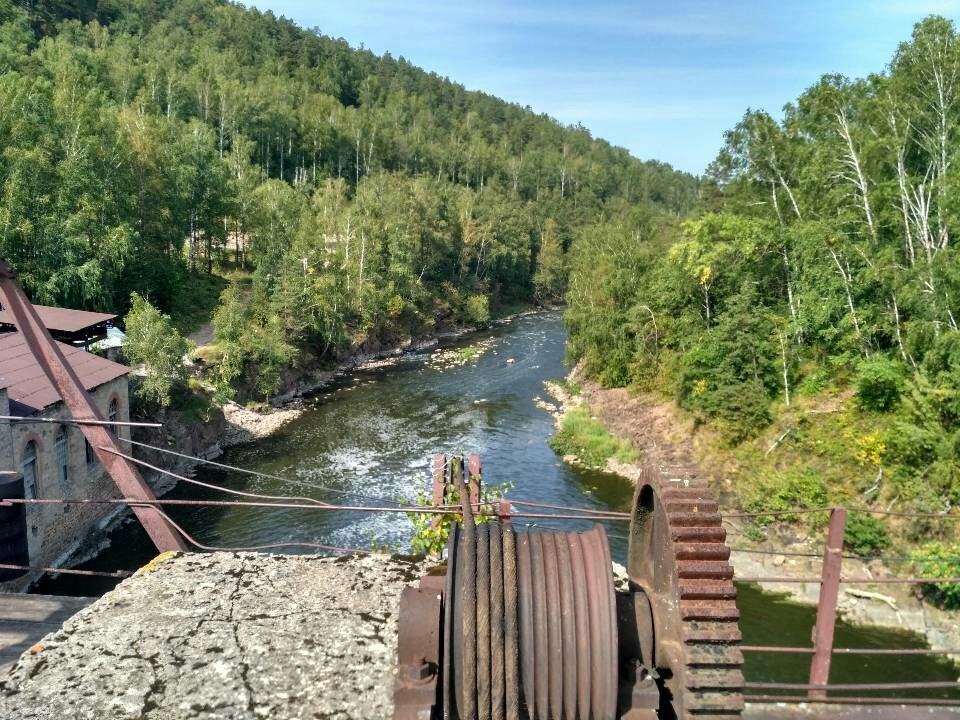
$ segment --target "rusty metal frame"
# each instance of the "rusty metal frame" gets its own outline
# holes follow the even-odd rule
[[[471,454],[468,459],[468,486],[471,506],[475,514],[479,514],[481,511],[480,505],[481,491],[481,483],[482,475],[480,457],[476,454]]]
[[[442,658],[440,646],[442,609],[442,590],[437,587],[439,578],[429,576],[422,579],[419,587],[406,587],[402,592],[399,608],[398,627],[398,672],[395,679],[394,692],[394,720],[430,720],[437,716],[438,698],[438,675]]]
[[[746,682],[743,687],[750,690],[781,690],[806,691],[806,695],[787,696],[782,695],[749,694],[744,696],[745,701],[755,703],[810,703],[856,705],[956,705],[956,701],[937,698],[901,698],[828,695],[828,691],[876,691],[960,688],[960,682],[942,681],[900,683],[829,683],[832,655],[899,655],[904,656],[957,654],[958,649],[900,648],[833,648],[840,586],[845,583],[886,583],[953,582],[959,578],[921,578],[917,577],[871,578],[847,578],[842,575],[842,550],[846,521],[847,509],[843,507],[831,508],[820,577],[775,577],[737,578],[742,582],[807,582],[820,584],[820,591],[815,624],[812,631],[813,647],[742,645],[741,650],[749,652],[811,654],[809,683]]]
[[[831,510],[826,544],[822,566],[822,577],[815,625],[813,635],[814,648],[810,671],[810,685],[826,685],[829,681],[829,676],[835,629],[842,561],[842,550],[846,521],[846,508],[838,507]],[[826,690],[810,689],[808,694],[811,699],[820,699],[826,697]]]
[[[16,280],[14,272],[4,260],[0,259],[0,297],[39,366],[58,393],[75,420],[105,421],[98,408],[44,325]],[[113,435],[105,425],[82,423],[78,426],[125,499],[145,501],[152,501],[156,499],[150,487],[142,478],[132,463],[103,449],[108,448],[118,453],[122,452]],[[187,550],[187,545],[175,528],[153,507],[133,505],[132,510],[160,552]]]

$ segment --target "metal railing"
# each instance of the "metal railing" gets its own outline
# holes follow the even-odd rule
[[[770,583],[819,583],[819,596],[813,634],[813,645],[808,647],[741,645],[741,650],[747,652],[805,654],[811,655],[808,683],[767,682],[744,682],[744,690],[785,691],[805,691],[806,695],[744,694],[746,702],[857,704],[893,704],[958,706],[960,700],[939,698],[899,698],[880,696],[846,696],[828,695],[829,691],[842,692],[898,691],[960,689],[960,681],[942,681],[851,683],[829,683],[833,655],[960,655],[960,648],[940,649],[912,648],[835,648],[834,644],[840,588],[842,584],[896,583],[901,584],[932,583],[960,583],[959,577],[886,577],[882,578],[846,577],[842,575],[843,547],[848,509],[843,507],[830,508],[825,548],[821,560],[821,574],[817,576],[799,577],[794,576],[736,577],[737,582]],[[848,511],[883,514],[883,512],[856,508]],[[938,516],[944,519],[960,520],[960,516],[943,514]],[[742,513],[740,517],[758,517],[766,513]],[[916,515],[926,517],[931,513],[918,513]]]

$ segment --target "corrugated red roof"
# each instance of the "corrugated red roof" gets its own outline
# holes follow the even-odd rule
[[[22,334],[18,332],[0,334],[0,387],[6,387],[10,399],[28,408],[31,412],[40,410],[60,400],[60,396],[49,381],[28,347]],[[130,368],[58,341],[58,346],[86,389],[89,390],[128,373]]]
[[[42,323],[50,330],[72,333],[78,332],[89,327],[113,320],[118,316],[117,315],[41,305],[33,305]],[[13,317],[6,309],[0,309],[0,323],[15,325]]]

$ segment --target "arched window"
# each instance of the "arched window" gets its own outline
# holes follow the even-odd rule
[[[60,427],[57,432],[55,443],[55,454],[58,480],[62,488],[66,487],[69,477],[69,448],[67,431],[65,427]]]
[[[108,421],[112,423],[117,421],[119,406],[117,398],[112,398],[109,404],[108,411]],[[117,433],[117,427],[113,424],[110,429],[115,433]]]
[[[23,455],[22,472],[24,480],[24,486],[25,496],[28,500],[37,497],[38,478],[37,449],[35,441],[29,440],[24,448]]]

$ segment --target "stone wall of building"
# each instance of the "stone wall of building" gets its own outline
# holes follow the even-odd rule
[[[4,452],[0,457],[13,459],[12,469],[22,473],[24,453],[29,441],[35,442],[37,450],[37,497],[43,499],[98,499],[119,497],[120,493],[100,462],[91,454],[93,461],[88,463],[85,439],[79,426],[64,424],[16,422],[9,426],[10,451]],[[30,564],[34,566],[57,566],[74,553],[117,513],[124,510],[123,506],[104,504],[76,505],[51,504],[27,506],[27,527]],[[103,416],[107,418],[111,401],[116,400],[118,408],[117,421],[129,421],[128,379],[123,376],[95,388],[90,393]],[[56,437],[61,428],[67,433],[68,470],[66,482],[61,482],[57,465]],[[32,572],[17,580],[0,584],[0,590],[22,589],[39,577],[40,573]],[[71,417],[62,401],[46,408],[39,416],[46,418]],[[130,439],[129,427],[117,427],[119,437]],[[0,451],[4,441],[0,437]]]
[[[0,421],[0,470],[17,472],[18,470],[13,464],[13,452],[12,429],[10,421]],[[0,387],[0,415],[9,416],[10,412],[8,394],[6,389]]]

